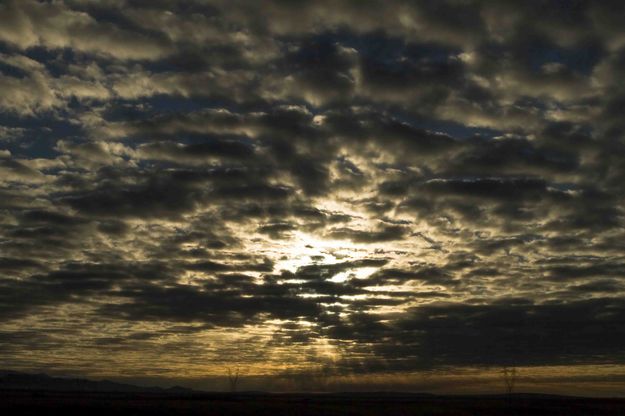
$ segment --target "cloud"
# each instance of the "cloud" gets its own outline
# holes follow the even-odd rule
[[[40,182],[45,181],[44,175],[40,172],[27,166],[19,161],[12,158],[10,154],[5,157],[0,158],[0,173],[2,173],[2,182]]]
[[[169,374],[217,374],[225,361],[247,367],[260,378],[283,371],[285,362],[304,372],[329,365],[342,374],[480,369],[507,364],[522,366],[624,364],[619,350],[624,242],[625,155],[621,74],[625,64],[624,43],[615,2],[544,2],[537,7],[516,2],[449,1],[287,2],[198,1],[70,0],[48,2],[10,1],[0,4],[0,303],[0,347],[17,369],[38,369],[56,365],[98,376],[129,373],[162,378]],[[158,354],[159,369],[142,367],[136,357]]]
[[[151,39],[147,36],[127,31],[113,24],[98,21],[88,14],[70,8],[61,2],[49,3],[43,3],[32,1],[21,2],[10,1],[4,4],[2,25],[5,29],[0,33],[1,39],[22,49],[38,46],[53,48],[63,48],[68,47],[83,52],[104,54],[123,59],[152,59],[165,55],[169,48],[165,39]]]
[[[328,234],[329,238],[346,239],[361,243],[371,243],[389,241],[401,239],[403,238],[407,231],[406,227],[390,225],[384,225],[375,230],[370,231],[366,230],[357,230],[349,228],[335,228],[330,230]]]

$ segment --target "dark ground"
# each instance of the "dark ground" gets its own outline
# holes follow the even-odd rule
[[[337,394],[190,394],[181,395],[150,393],[86,393],[30,391],[0,391],[0,415],[85,415],[89,416],[158,415],[296,415],[300,416],[313,415],[459,415],[586,415],[625,415],[625,399],[599,399],[520,395],[510,399],[500,396],[436,396],[375,393]]]

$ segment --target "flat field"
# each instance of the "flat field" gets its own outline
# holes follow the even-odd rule
[[[262,416],[295,415],[299,416],[316,415],[382,415],[386,416],[403,415],[564,415],[568,416],[581,415],[625,415],[625,399],[606,399],[527,395],[520,395],[510,398],[503,396],[440,396],[375,393],[311,394],[281,394],[247,393],[234,394],[208,393],[178,395],[174,394],[130,393],[87,393],[32,391],[0,391],[0,413],[7,415],[85,415],[89,416],[158,415],[253,415]]]

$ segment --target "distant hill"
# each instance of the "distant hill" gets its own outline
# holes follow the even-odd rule
[[[392,400],[396,402],[411,401],[422,399],[445,400],[498,399],[507,399],[511,397],[517,400],[527,399],[534,400],[553,400],[571,399],[575,397],[550,394],[524,393],[516,393],[511,396],[503,394],[449,395],[441,395],[425,393],[394,391],[364,391],[360,392],[348,391],[326,392],[293,392],[275,393],[260,391],[243,391],[235,393],[202,391],[176,386],[167,388],[139,386],[105,380],[92,380],[77,378],[53,377],[43,373],[35,374],[0,370],[0,391],[35,391],[89,393],[143,393],[186,396],[192,396],[196,398],[230,398],[235,397],[239,400],[248,400],[269,397],[284,400],[296,400],[310,398],[320,402],[326,401],[354,399],[371,402],[376,401],[382,402]]]
[[[143,392],[150,393],[173,393],[177,394],[194,393],[194,390],[189,389],[177,386],[169,388],[135,386],[135,385],[114,382],[106,380],[91,380],[75,378],[52,377],[43,373],[37,374],[32,374],[9,371],[0,371],[0,390],[32,390],[45,391],[90,392],[118,392],[139,393]]]

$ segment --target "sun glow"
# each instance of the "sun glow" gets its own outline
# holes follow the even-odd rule
[[[342,283],[348,280],[353,278],[358,279],[365,279],[369,277],[373,273],[379,269],[376,267],[363,267],[359,268],[353,269],[338,273],[328,280],[335,283]]]
[[[278,259],[275,266],[275,271],[286,270],[292,272],[296,272],[298,268],[312,264],[332,264],[344,261],[358,259],[358,255],[361,250],[348,241],[327,239],[322,239],[305,232],[295,231],[290,239],[270,249]]]

